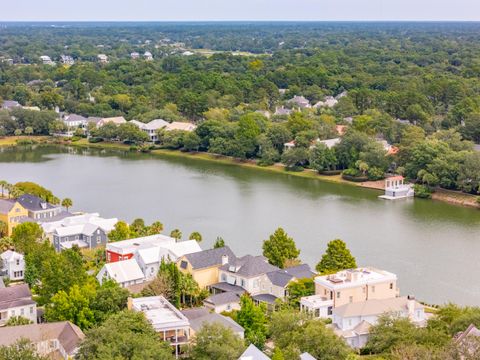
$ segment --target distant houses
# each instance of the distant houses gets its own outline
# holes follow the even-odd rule
[[[108,63],[109,61],[108,56],[104,54],[98,54],[97,57],[98,62],[104,64]]]
[[[32,294],[27,284],[21,284],[0,288],[0,327],[6,324],[10,318],[20,316],[29,320],[36,324],[37,320],[37,311],[36,302],[32,298]],[[0,332],[0,344],[1,346],[2,336]]]
[[[0,198],[0,221],[1,221],[7,224],[7,235],[9,236],[12,234],[14,227],[18,225],[26,218],[28,218],[28,210],[23,207],[18,201],[10,199],[4,199]]]
[[[190,132],[196,130],[196,125],[188,122],[174,122],[170,123],[162,119],[155,119],[147,123],[144,123],[136,120],[132,120],[128,123],[132,123],[147,134],[152,142],[158,141],[158,131],[162,129],[166,131],[170,131],[177,130],[186,131]]]
[[[20,281],[24,279],[25,271],[25,262],[24,255],[11,250],[8,250],[0,254],[1,263],[0,264],[0,277],[5,277],[12,281]]]

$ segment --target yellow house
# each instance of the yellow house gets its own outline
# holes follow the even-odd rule
[[[191,274],[194,279],[202,289],[219,282],[219,267],[237,258],[235,256],[228,246],[224,247],[215,249],[211,249],[184,255],[177,260],[177,265],[181,272]]]
[[[0,199],[0,221],[1,221],[7,224],[7,235],[9,236],[12,234],[14,227],[20,223],[20,219],[24,217],[28,217],[28,210],[24,208],[21,204],[14,200]]]

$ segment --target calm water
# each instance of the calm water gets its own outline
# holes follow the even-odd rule
[[[168,234],[172,228],[180,228],[186,238],[193,231],[200,231],[204,237],[203,247],[210,247],[216,237],[221,236],[238,255],[261,253],[261,244],[278,226],[282,226],[295,240],[301,251],[301,259],[315,267],[329,240],[339,238],[346,241],[360,265],[372,265],[398,273],[401,294],[415,294],[419,299],[434,303],[453,301],[461,304],[480,305],[480,211],[426,200],[410,200],[391,202],[378,199],[375,191],[241,168],[189,159],[176,159],[109,151],[63,149],[52,147],[18,149],[0,149],[0,178],[12,182],[30,180],[41,184],[50,189],[59,197],[71,197],[74,201],[74,209],[100,213],[107,217],[116,217],[129,221],[139,216],[149,222],[159,219],[164,223]]]

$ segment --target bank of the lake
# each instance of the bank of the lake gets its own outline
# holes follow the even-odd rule
[[[383,193],[384,189],[381,182],[354,182],[345,180],[339,175],[323,175],[311,169],[306,169],[302,171],[289,171],[281,164],[277,164],[270,166],[258,166],[255,160],[243,160],[221,155],[203,152],[183,152],[178,150],[160,149],[150,150],[150,154],[156,155],[162,157],[187,158],[202,161],[214,162],[222,164],[255,169],[261,171],[266,171],[284,175],[313,179],[334,183],[339,183],[364,188],[376,190]],[[53,144],[81,148],[108,149],[113,150],[130,151],[130,146],[128,145],[116,142],[107,142],[91,143],[86,139],[80,139],[76,141],[66,140],[58,138],[43,136],[16,136],[0,138],[0,147],[5,146],[16,146],[18,140],[25,140],[35,142],[41,144]],[[446,202],[453,205],[470,207],[475,208],[480,208],[480,204],[477,201],[477,196],[457,191],[453,191],[442,189],[438,189],[432,196],[432,200],[437,201]]]
[[[185,239],[192,231],[199,231],[203,236],[202,248],[210,248],[217,236],[222,236],[230,247],[239,255],[261,253],[262,242],[280,225],[296,240],[302,260],[315,267],[329,240],[340,238],[346,241],[360,265],[372,265],[392,271],[399,276],[399,285],[403,294],[413,294],[426,302],[439,304],[449,301],[471,305],[480,303],[480,283],[471,281],[471,274],[478,273],[478,254],[480,250],[480,212],[475,209],[450,205],[446,203],[417,199],[398,201],[385,201],[378,199],[378,191],[348,185],[293,176],[282,176],[270,171],[260,171],[255,167],[234,166],[214,161],[200,161],[193,157],[166,156],[158,154],[144,154],[125,150],[42,145],[31,147],[6,147],[0,149],[0,177],[12,183],[24,180],[37,182],[52,190],[59,198],[70,197],[74,203],[73,210],[83,210],[130,221],[141,216],[148,224],[158,219],[165,224],[167,234],[174,228],[181,229]]]

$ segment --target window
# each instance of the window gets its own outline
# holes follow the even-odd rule
[[[180,266],[182,269],[187,269],[188,264],[187,261],[181,261]]]
[[[393,287],[393,283],[390,283],[390,288],[392,291]]]
[[[221,277],[221,281],[224,282],[228,281],[227,280],[227,278],[226,274],[222,273]]]
[[[32,306],[30,306],[30,314],[33,314],[34,307]]]
[[[333,311],[332,305],[331,307],[330,305],[327,309],[327,313],[328,315],[332,315]]]
[[[241,279],[241,287],[245,287],[245,280],[243,279]]]
[[[97,243],[100,243],[101,241],[101,236],[97,236]]]
[[[16,264],[17,266],[20,265],[20,260],[18,259],[16,259]]]
[[[352,303],[353,303],[353,296],[350,296],[349,298],[349,302]]]
[[[24,308],[22,308],[20,312],[21,316],[24,316],[25,312]]]
[[[341,292],[337,292],[337,298],[338,300],[341,296]]]

